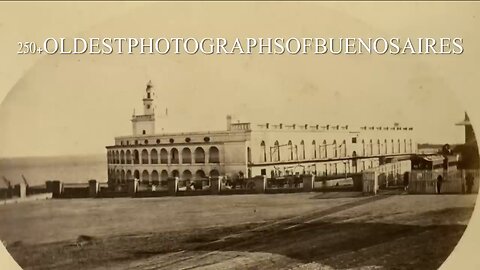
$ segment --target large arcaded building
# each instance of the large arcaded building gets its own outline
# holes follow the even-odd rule
[[[165,180],[169,177],[178,177],[182,179],[199,179],[209,177],[223,176],[234,177],[241,175],[248,177],[260,175],[273,176],[301,173],[309,173],[320,175],[342,174],[361,171],[377,165],[387,158],[398,156],[407,156],[417,152],[417,144],[413,134],[413,128],[394,126],[384,127],[363,126],[353,131],[349,126],[329,125],[255,123],[232,123],[231,117],[226,117],[226,129],[222,131],[167,133],[155,134],[155,114],[153,106],[154,93],[153,86],[149,82],[143,101],[144,111],[142,115],[134,115],[132,119],[132,135],[116,137],[114,146],[107,146],[109,182],[123,183],[130,179],[138,178],[143,182]]]

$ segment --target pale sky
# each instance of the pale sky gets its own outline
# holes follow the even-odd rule
[[[232,114],[241,121],[268,122],[367,125],[391,125],[395,122],[415,127],[420,142],[445,143],[459,143],[463,141],[463,129],[453,124],[463,119],[464,106],[460,103],[462,91],[472,91],[478,88],[478,66],[480,37],[477,30],[480,5],[475,3],[381,3],[377,4],[367,3],[151,3],[64,3],[25,9],[22,4],[0,3],[0,35],[10,42],[0,43],[0,57],[7,60],[0,63],[0,88],[9,90],[0,92],[5,98],[0,107],[0,157],[67,155],[103,153],[106,145],[111,145],[115,136],[132,134],[130,119],[134,107],[139,113],[145,85],[149,79],[155,84],[157,113],[168,108],[170,121],[160,120],[156,129],[188,131],[225,128],[225,114]],[[465,52],[459,56],[432,55],[414,56],[360,55],[338,56],[327,55],[289,56],[230,55],[226,56],[153,55],[65,56],[16,56],[18,40],[42,40],[48,37],[101,37],[105,36],[140,37],[182,36],[189,37],[341,37],[463,37]]]

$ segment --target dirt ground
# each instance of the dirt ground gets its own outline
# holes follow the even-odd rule
[[[464,232],[476,200],[476,195],[408,195],[394,194],[365,197],[358,193],[319,193],[185,197],[177,198],[63,200],[41,201],[0,207],[0,238],[7,244],[7,248],[23,269],[265,269],[437,269],[454,248]]]

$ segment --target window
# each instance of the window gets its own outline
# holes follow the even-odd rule
[[[262,153],[262,160],[263,162],[267,162],[266,147],[265,143],[263,140],[260,145]]]
[[[148,152],[145,148],[143,151],[142,149],[141,156],[142,164],[149,164],[149,159]]]
[[[207,142],[211,141],[210,140],[210,138],[208,137],[204,137],[204,141]]]
[[[273,153],[276,153],[275,158],[276,156],[276,160],[273,161],[280,161],[281,156],[280,155],[280,151],[279,142],[277,141],[275,141],[274,146]]]
[[[178,164],[179,162],[179,157],[178,150],[175,148],[173,148],[170,153],[171,158],[170,161],[171,164]]]
[[[352,143],[357,143],[357,138],[355,137],[352,138]]]
[[[174,139],[172,137],[169,141],[170,143],[174,143]]]
[[[149,105],[147,105],[147,109],[150,109],[151,106]]]
[[[187,137],[186,139],[185,137],[185,142],[189,143],[191,140],[191,138]]]
[[[196,163],[205,163],[205,152],[202,147],[197,147],[194,152],[195,162]]]
[[[142,134],[145,135],[146,134],[146,130],[143,130]]]
[[[182,163],[185,164],[191,164],[192,162],[192,157],[191,150],[188,148],[184,148],[182,151]]]
[[[209,163],[220,163],[219,149],[218,148],[213,146],[209,150]]]
[[[293,160],[294,155],[293,153],[294,149],[293,151],[293,145],[291,141],[289,141],[288,144],[288,149],[290,153],[289,157],[291,158],[288,160]]]
[[[157,139],[156,142],[158,144],[160,144],[160,139]]]
[[[144,141],[145,145],[148,145],[148,140],[146,140]]]

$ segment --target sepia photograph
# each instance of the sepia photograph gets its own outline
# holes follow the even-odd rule
[[[474,258],[463,267],[452,258],[472,218],[480,183],[480,163],[474,118],[480,114],[464,104],[465,91],[478,91],[478,34],[480,3],[342,2],[51,2],[0,3],[0,33],[10,43],[0,45],[0,89],[0,252],[0,269],[290,269],[359,270],[388,269],[476,269],[480,262]]]

